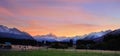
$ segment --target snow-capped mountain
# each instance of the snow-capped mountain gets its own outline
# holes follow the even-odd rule
[[[31,39],[32,40],[33,39],[32,36],[25,32],[23,32],[19,30],[16,28],[9,28],[6,26],[0,25],[0,38],[7,38],[20,39]]]
[[[34,40],[35,38],[38,42],[47,41],[52,42],[56,41],[55,38],[56,40],[56,36],[52,34],[46,34],[48,35],[43,35],[39,36],[41,35],[34,36]]]
[[[34,36],[34,40],[35,39],[40,42],[44,41],[55,42],[55,41],[62,42],[68,42],[72,39],[73,40],[73,44],[76,44],[76,41],[81,39],[82,40],[92,40],[97,41],[98,40],[99,41],[101,36],[102,36],[112,31],[110,30],[106,30],[108,31],[104,31],[91,33],[87,35],[80,36],[68,37],[57,37],[57,36],[53,34],[41,35]]]
[[[8,28],[7,26],[1,25],[0,26],[0,32],[7,33],[9,33],[21,35],[30,35],[28,33],[24,32],[21,31],[16,28]]]
[[[91,33],[87,35],[86,36],[85,38],[84,36],[84,40],[94,40],[99,38],[105,35],[110,32],[112,31],[110,30],[106,30],[108,31],[104,31]]]
[[[71,38],[63,37],[58,37],[55,35],[50,33],[50,34],[45,35],[41,35],[40,37],[40,35],[34,36],[34,40],[35,39],[40,42],[43,41],[55,42],[56,41],[64,42],[68,42],[70,39]]]
[[[119,40],[120,38],[120,29],[115,29],[117,30],[114,30],[103,36],[101,37],[104,38],[104,41],[112,39],[114,39]],[[118,38],[119,39],[117,39],[117,38]],[[114,41],[115,41],[116,40],[114,40]]]
[[[120,33],[120,29],[117,29],[113,31],[108,34],[115,35],[119,35]]]
[[[71,37],[73,41],[73,44],[76,44],[76,41],[82,39],[83,39],[84,36],[73,36],[75,37]]]
[[[87,35],[80,36],[70,37],[57,37],[56,35],[49,33],[51,34],[44,35],[40,35],[34,36],[34,39],[40,42],[44,41],[55,42],[55,41],[62,42],[68,42],[72,39],[74,44],[75,44],[77,40],[81,39],[86,40],[93,40],[97,41],[101,39],[100,37],[112,31],[110,30],[106,30],[108,31],[94,32]],[[0,26],[0,36],[3,37],[11,38],[18,39],[33,39],[32,36],[25,32],[21,31],[16,28],[9,28],[5,26],[1,25]],[[117,33],[118,33],[118,32],[117,31]]]

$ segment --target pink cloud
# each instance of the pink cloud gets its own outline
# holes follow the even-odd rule
[[[20,9],[20,10],[18,14],[20,14],[22,16],[35,17],[46,18],[55,19],[59,19],[57,20],[61,19],[65,20],[78,19],[88,20],[95,19],[94,16],[85,11],[86,10],[80,9],[79,10],[75,7],[63,7],[59,8],[53,7],[54,8],[50,7],[46,8],[48,7],[45,8],[45,7],[41,8],[33,9],[24,8]]]
[[[112,2],[116,1],[120,2],[120,0],[20,0],[18,1],[16,0],[16,2],[29,2],[33,3],[31,2],[40,2],[44,1],[55,2],[65,2],[68,3],[66,2],[71,3],[77,2],[78,4],[78,2],[81,3],[85,3],[98,2]],[[11,0],[11,2],[15,2],[14,0]]]
[[[2,15],[13,16],[15,15],[7,9],[6,9],[2,7],[0,7],[0,14]]]

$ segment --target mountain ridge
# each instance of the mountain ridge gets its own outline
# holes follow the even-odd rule
[[[5,34],[10,35],[8,37],[12,35],[17,35],[18,36],[22,35],[21,38],[23,37],[24,40],[24,37],[30,37],[31,39],[35,39],[37,41],[41,41],[39,42],[43,41],[47,41],[51,42],[58,41],[65,42],[69,42],[71,39],[75,42],[80,39],[85,40],[89,40],[100,41],[101,40],[100,36],[101,37],[106,34],[112,31],[113,30],[109,30],[98,32],[93,32],[89,34],[81,36],[68,37],[62,36],[64,37],[59,37],[51,33],[44,35],[31,36],[31,35],[26,32],[20,31],[19,29],[15,28],[8,28],[7,26],[1,25],[0,26],[0,32],[2,35],[0,36],[3,36]],[[17,37],[13,36],[11,36],[15,38]]]

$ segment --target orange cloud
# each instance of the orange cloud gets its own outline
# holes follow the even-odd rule
[[[71,25],[67,26],[59,27],[55,29],[54,30],[52,33],[56,34],[58,36],[71,36],[82,35],[87,34],[92,32],[96,32],[103,31],[111,29],[111,30],[118,29],[120,25],[115,25],[117,26],[113,25],[108,25],[102,26],[90,25],[82,24],[84,25],[81,24],[79,25]],[[55,30],[56,30],[57,31],[55,31]]]

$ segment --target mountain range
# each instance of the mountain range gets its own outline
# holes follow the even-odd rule
[[[26,39],[33,40],[32,36],[29,34],[25,32],[21,31],[16,28],[9,28],[5,26],[1,25],[0,26],[0,38],[6,38],[19,39]]]
[[[112,31],[110,30],[106,30],[108,31],[95,32],[85,35],[81,36],[67,37],[57,37],[56,35],[49,33],[51,34],[41,35],[33,36],[34,38],[35,39],[39,42],[45,41],[52,42],[58,41],[59,42],[70,42],[70,40],[73,40],[73,44],[76,44],[76,41],[80,39],[83,40],[92,40],[98,42],[102,41],[103,38],[101,37],[103,36]]]
[[[51,33],[50,34],[42,35],[31,36],[31,35],[25,32],[18,30],[20,29],[14,28],[10,28],[6,26],[2,25],[0,25],[0,43],[11,42],[12,44],[19,45],[26,45],[41,46],[48,45],[49,47],[53,47],[58,48],[56,47],[62,48],[67,46],[68,45],[69,47],[73,45],[73,44],[77,46],[75,47],[79,49],[84,48],[82,49],[87,48],[88,45],[90,45],[89,47],[92,49],[96,49],[111,50],[120,50],[120,29],[113,30],[109,30],[98,32],[93,32],[89,34],[86,34],[82,36],[77,35],[79,36],[69,37],[62,36],[64,37],[59,37]]]
[[[33,40],[34,39],[39,42],[45,41],[52,42],[58,41],[59,42],[70,42],[68,41],[73,40],[74,45],[75,44],[77,40],[81,39],[84,40],[88,40],[101,41],[102,40],[102,36],[106,35],[108,33],[113,31],[111,30],[103,31],[99,32],[95,32],[81,36],[68,37],[64,37],[63,35],[63,37],[59,37],[55,35],[50,33],[51,34],[42,35],[32,36],[29,34],[25,32],[18,30],[20,29],[14,28],[8,28],[7,26],[1,25],[0,26],[0,38],[7,38],[20,39],[29,39]]]
[[[51,34],[41,35],[34,36],[34,40],[35,39],[40,42],[44,41],[53,42],[57,41],[60,42],[70,42],[68,41],[72,38],[64,37],[57,37],[56,35],[49,33]]]

